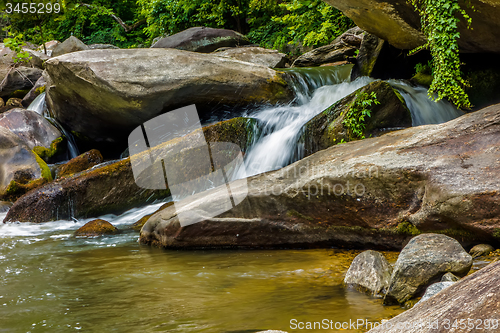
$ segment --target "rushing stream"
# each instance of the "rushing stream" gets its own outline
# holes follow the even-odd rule
[[[340,322],[361,319],[376,322],[403,312],[400,307],[384,307],[379,299],[345,288],[342,284],[344,274],[357,252],[332,250],[214,251],[165,251],[137,244],[137,232],[129,229],[130,225],[159,208],[162,203],[133,209],[119,216],[101,216],[123,231],[117,236],[90,239],[74,238],[72,232],[90,220],[60,221],[41,224],[25,223],[0,224],[0,332],[64,332],[81,330],[85,332],[179,332],[248,333],[266,329],[279,329],[291,332],[290,321],[319,321],[326,319]],[[314,116],[345,96],[374,80],[367,77],[348,82],[350,66],[338,69],[324,68],[289,70],[298,97],[293,105],[266,107],[249,114],[264,124],[264,128],[245,156],[248,171],[252,174],[277,169],[302,157],[297,145],[297,137],[303,125]],[[449,104],[429,102],[424,88],[412,87],[400,81],[390,81],[402,93],[414,117],[414,125],[444,122],[461,114]],[[34,101],[30,109],[46,116],[44,96]],[[70,140],[71,156],[78,153],[76,145]],[[396,253],[385,253],[391,262],[395,261]],[[308,332],[335,332],[339,330],[308,330]],[[356,329],[343,332],[361,332]],[[0,213],[1,221],[6,213]]]

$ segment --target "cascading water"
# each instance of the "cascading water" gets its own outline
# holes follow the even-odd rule
[[[245,169],[236,173],[237,179],[281,168],[302,158],[302,153],[297,143],[301,130],[305,124],[315,116],[336,102],[360,88],[375,80],[364,76],[350,83],[349,81],[351,66],[343,66],[339,68],[322,67],[318,68],[294,69],[287,71],[292,76],[291,83],[297,95],[296,105],[291,104],[285,106],[269,107],[258,110],[248,116],[259,120],[263,127],[245,156]],[[413,87],[399,80],[389,80],[390,84],[401,93],[412,115],[413,126],[441,123],[457,118],[464,113],[445,101],[436,103],[428,98],[427,91],[424,87]]]
[[[34,101],[29,105],[27,109],[35,112],[43,116],[53,123],[61,132],[67,139],[68,150],[68,154],[70,159],[79,156],[79,151],[76,142],[72,134],[65,129],[56,119],[51,116],[48,110],[45,97],[47,93],[43,92],[43,93],[36,97]]]

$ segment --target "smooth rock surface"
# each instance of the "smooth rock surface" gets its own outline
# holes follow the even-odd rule
[[[425,293],[422,297],[419,302],[423,302],[430,298],[434,296],[443,290],[453,285],[455,282],[448,281],[446,282],[441,282],[435,283],[431,285],[426,289]]]
[[[246,198],[234,208],[214,218],[207,218],[202,222],[181,228],[174,208],[170,207],[152,216],[141,230],[141,243],[170,248],[271,247],[294,246],[341,246],[382,249],[401,249],[413,231],[398,227],[404,218],[421,231],[439,230],[455,237],[465,244],[478,243],[478,239],[491,238],[500,224],[500,181],[497,176],[500,171],[500,105],[496,105],[443,124],[418,126],[372,138],[335,146],[320,151],[285,168],[234,182],[231,188],[234,195],[244,194]],[[223,187],[187,198],[183,203],[202,214],[224,197]]]
[[[0,126],[9,130],[20,138],[30,149],[34,149],[34,147],[39,146],[47,148],[50,148],[52,142],[62,136],[61,132],[47,120],[36,112],[18,108],[16,108],[1,114],[0,115]]]
[[[51,55],[52,57],[56,57],[69,53],[88,50],[90,48],[77,38],[73,36],[71,36],[63,42],[57,45],[53,50]]]
[[[428,300],[417,304],[411,309],[393,318],[385,325],[372,329],[367,333],[418,333],[451,332],[457,333],[480,332],[487,332],[491,333],[498,332],[499,325],[494,326],[494,322],[499,323],[500,319],[500,314],[498,310],[500,305],[500,262],[495,262],[456,283]],[[460,325],[460,322],[466,322],[472,318],[476,324],[472,327]],[[486,319],[491,323],[486,330],[484,324]],[[427,323],[435,323],[439,324],[437,329]],[[455,328],[451,328],[456,319],[458,324]],[[444,326],[447,322],[451,324],[448,329]],[[416,324],[405,327],[408,322]]]
[[[287,55],[279,52],[275,50],[271,50],[259,47],[240,47],[238,48],[231,48],[227,50],[215,53],[215,55],[223,57],[228,57],[234,59],[268,67],[273,68],[284,68],[287,60]]]
[[[204,53],[210,53],[222,47],[236,47],[250,44],[247,38],[243,35],[235,31],[226,29],[218,29],[206,27],[193,27],[173,35],[161,39],[152,46],[152,48],[173,48],[181,50]]]
[[[475,246],[469,251],[469,254],[474,258],[475,258],[488,255],[489,254],[495,250],[491,245],[485,244],[479,244]]]
[[[355,64],[351,73],[351,81],[352,81],[359,77],[366,76],[371,76],[372,73],[384,45],[385,41],[369,33],[365,33],[360,47],[359,52],[356,58]]]
[[[460,277],[466,276],[472,266],[472,258],[455,239],[449,237],[441,234],[422,234],[412,239],[401,252],[396,263],[392,274],[389,288],[384,300],[384,304],[403,303],[416,296],[432,283],[440,280],[445,273],[450,272]]]
[[[412,4],[405,0],[323,0],[327,3],[338,9],[355,22],[360,28],[385,40],[394,46],[401,49],[412,49],[424,44],[426,40],[424,35],[420,31],[420,17],[415,11]],[[461,5],[472,19],[471,30],[466,27],[463,17],[458,26],[458,32],[460,33],[459,46],[462,52],[480,53],[487,52],[500,53],[500,44],[496,41],[500,40],[500,7],[497,0],[472,0],[468,6]]]
[[[87,223],[83,226],[78,229],[74,234],[75,237],[84,237],[89,238],[115,234],[119,231],[117,228],[107,221],[101,219],[97,219]]]
[[[292,101],[293,94],[281,73],[265,67],[213,55],[159,48],[155,49],[101,50],[84,51],[53,58],[46,63],[48,75],[47,82],[47,102],[59,122],[69,129],[81,134],[91,141],[113,143],[126,143],[130,132],[146,121],[158,115],[187,105],[196,104],[201,114],[221,105],[250,105],[268,102],[272,103]]]
[[[369,250],[363,252],[357,256],[355,258],[351,264],[345,276],[344,283],[348,285],[352,285],[356,287],[361,287],[369,291],[374,295],[384,293],[388,289],[392,272],[392,267],[381,253],[376,251]]]

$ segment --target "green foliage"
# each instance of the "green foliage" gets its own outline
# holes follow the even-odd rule
[[[377,99],[376,93],[372,92],[369,94],[365,92],[361,92],[357,94],[357,95],[355,100],[351,106],[346,112],[344,116],[343,125],[347,128],[350,133],[350,137],[354,139],[365,139],[364,131],[366,127],[365,118],[371,117],[371,112],[370,107],[381,103]]]
[[[14,63],[19,63],[23,62],[28,63],[31,59],[31,55],[21,47],[25,45],[26,44],[22,41],[23,35],[19,34],[12,38],[8,38],[4,39],[4,45],[9,48],[17,54],[13,57]]]
[[[433,75],[433,66],[432,61],[427,61],[429,62],[425,64],[421,63],[418,63],[415,67],[415,75],[420,74]]]
[[[460,20],[459,13],[467,22],[470,27],[471,20],[467,13],[460,7],[459,0],[408,0],[415,8],[421,18],[422,29],[427,38],[426,44],[412,51],[413,53],[425,48],[429,48],[433,58],[433,69],[434,75],[432,83],[429,89],[429,96],[437,101],[441,99],[446,98],[458,107],[469,108],[471,107],[468,96],[465,91],[468,84],[462,77],[460,66],[458,40],[461,36],[457,30],[457,26]]]

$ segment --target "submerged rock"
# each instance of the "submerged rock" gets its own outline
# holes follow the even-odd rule
[[[74,234],[75,237],[96,237],[106,235],[110,235],[118,233],[118,229],[110,223],[104,220],[100,219],[96,219],[87,223],[83,226],[78,229]]]
[[[375,295],[381,293],[385,293],[389,286],[390,279],[392,272],[392,267],[381,253],[375,251],[369,250],[363,252],[356,257],[351,264],[346,274],[344,281],[345,284],[363,288]]]
[[[82,171],[86,170],[104,162],[102,154],[98,150],[94,149],[72,159],[63,165],[57,170],[56,174],[56,178],[62,178],[67,177]]]
[[[4,113],[0,114],[0,126],[9,130],[20,138],[32,150],[37,146],[46,148],[50,148],[53,141],[61,137],[62,135],[60,131],[46,119],[42,116],[35,112],[23,109],[17,108]]]
[[[475,258],[488,255],[489,254],[495,250],[491,245],[485,244],[479,244],[475,246],[469,251],[469,254],[474,258]]]
[[[466,246],[481,239],[490,239],[497,230],[500,213],[499,181],[500,163],[500,105],[496,105],[443,124],[419,126],[386,134],[379,137],[351,142],[325,149],[282,169],[254,176],[230,184],[233,195],[247,196],[242,202],[227,212],[192,225],[181,227],[174,207],[169,207],[151,217],[141,231],[140,242],[168,248],[189,248],[315,246],[341,246],[400,250],[408,238],[423,231],[439,230],[458,239]],[[183,203],[202,214],[211,210],[228,193],[221,187],[183,199]]]
[[[234,59],[268,67],[273,68],[284,68],[287,61],[287,55],[279,52],[276,50],[271,50],[259,47],[240,47],[238,48],[230,48],[227,50],[221,51],[216,53],[217,56],[228,57]]]
[[[401,304],[416,296],[432,283],[440,280],[445,273],[450,272],[461,277],[465,276],[469,271],[472,266],[472,258],[455,239],[449,237],[441,234],[422,234],[412,239],[401,252],[394,267],[389,288],[384,300],[384,304],[390,304],[397,303]]]
[[[188,51],[204,53],[210,53],[222,47],[236,47],[250,44],[249,40],[243,35],[235,31],[226,29],[218,29],[206,27],[193,27],[173,35],[161,39],[152,46],[152,48],[171,48]]]
[[[380,135],[389,129],[394,128],[411,127],[412,123],[411,114],[401,95],[386,82],[382,81],[375,81],[347,96],[313,118],[304,126],[301,134],[300,141],[304,146],[304,155],[307,156],[320,150],[336,145],[340,143],[358,139],[347,127],[344,123],[349,110],[355,108],[354,103],[366,100],[367,98],[373,100],[372,93],[376,94],[376,100],[380,103],[365,107],[371,111],[371,117],[365,117],[365,127],[363,134],[367,137]],[[355,113],[353,117],[359,117]]]
[[[250,105],[256,103],[273,103],[291,101],[293,94],[284,78],[284,74],[267,68],[213,55],[159,48],[155,49],[101,50],[84,51],[53,58],[46,63],[48,75],[47,84],[47,101],[57,120],[80,137],[86,137],[88,141],[124,145],[131,131],[146,121],[165,112],[187,105],[196,104],[200,114],[221,106]]]
[[[42,185],[48,181],[52,180],[50,170],[43,160],[42,160],[16,135],[7,129],[0,126],[0,200],[14,200],[23,194],[32,189]]]
[[[73,36],[71,36],[63,42],[59,44],[53,49],[52,53],[52,57],[57,57],[66,54],[80,51],[89,50],[89,49],[90,48],[77,38]]]
[[[428,333],[446,330],[444,324],[449,323],[451,327],[454,323],[458,323],[453,331],[458,333],[477,332],[479,326],[486,332],[494,332],[498,331],[500,316],[497,305],[500,301],[500,262],[495,262],[463,279],[442,291],[437,295],[424,302],[420,302],[411,309],[399,315],[380,326],[369,331],[369,333],[399,333],[403,331],[407,333]],[[473,328],[468,326],[460,326],[460,323],[469,321],[467,319],[473,319],[475,324]],[[414,325],[407,325],[407,323],[414,323]]]

